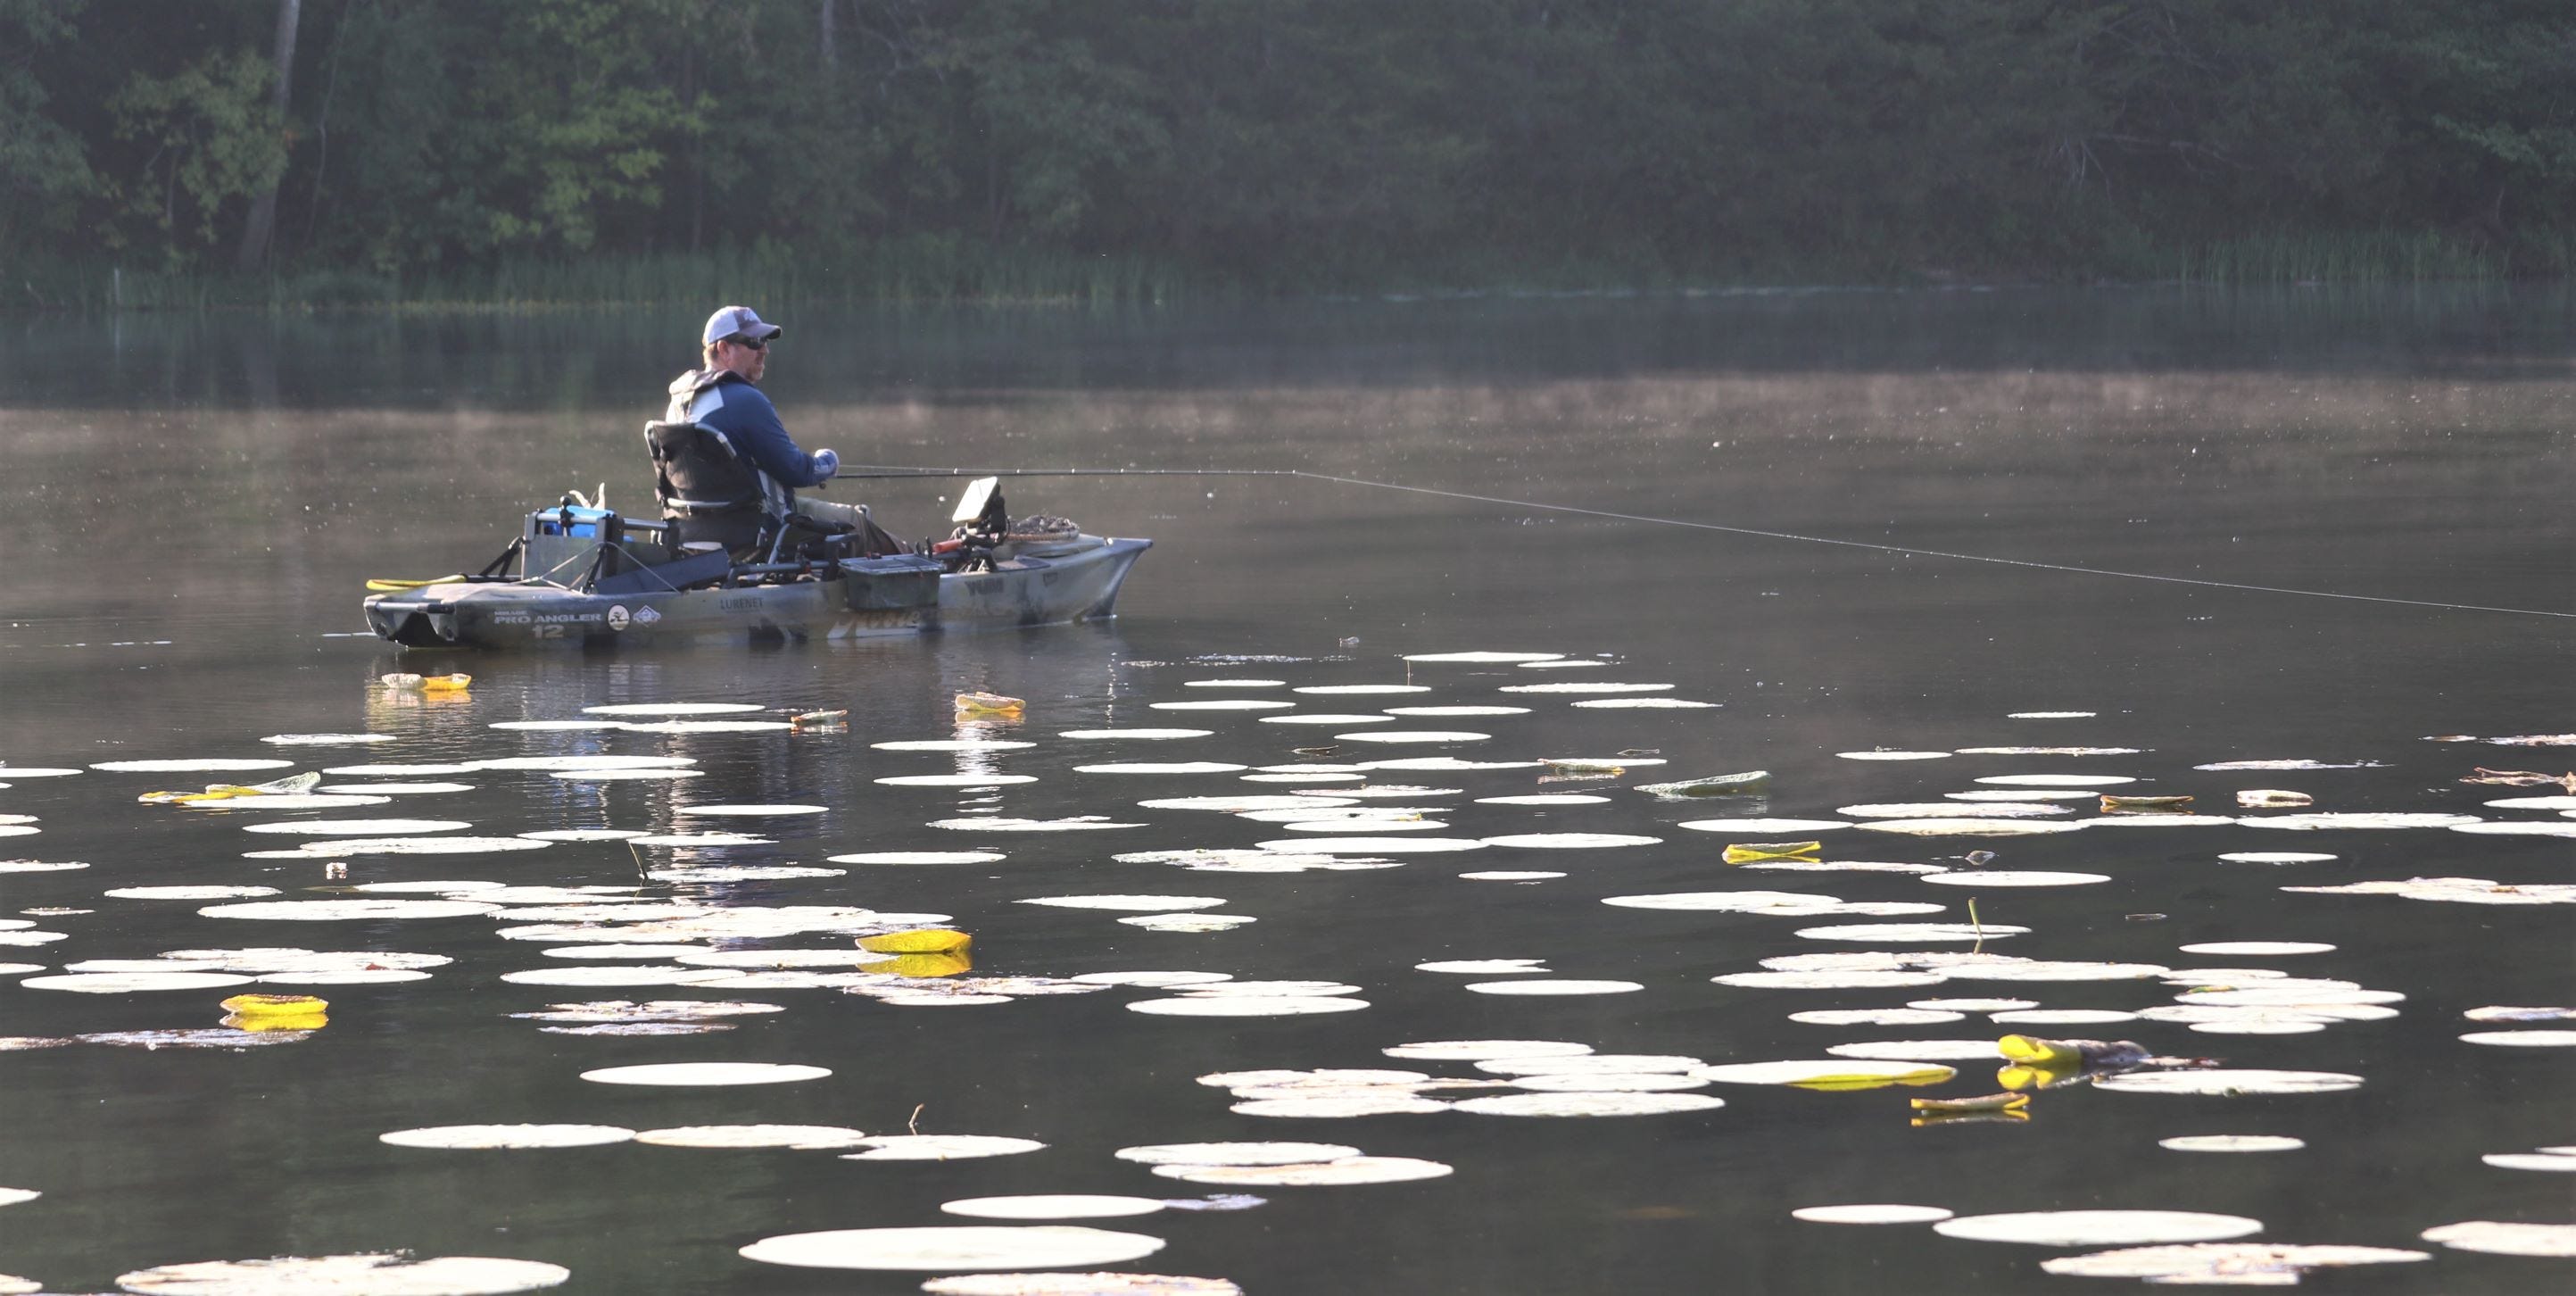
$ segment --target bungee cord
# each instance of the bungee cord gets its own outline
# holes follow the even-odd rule
[[[1099,477],[1220,476],[1286,477],[1547,512],[1922,557],[2205,588],[2445,610],[2576,620],[2576,612],[2423,600],[2146,573],[1804,534],[1505,497],[1295,469],[1144,468],[960,469],[857,464],[834,479],[899,479],[913,477]]]

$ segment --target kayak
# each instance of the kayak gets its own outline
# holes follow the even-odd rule
[[[744,561],[721,550],[668,544],[669,527],[566,501],[528,514],[519,539],[482,572],[427,582],[375,582],[393,588],[364,600],[367,623],[375,635],[405,648],[617,648],[845,639],[1052,625],[1111,617],[1126,574],[1153,541],[1086,534],[1057,518],[1011,523],[988,487],[989,504],[946,541],[915,546],[924,552],[847,553],[874,529],[804,537],[795,550],[778,544],[759,561]]]

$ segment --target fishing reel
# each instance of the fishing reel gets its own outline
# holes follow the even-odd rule
[[[948,539],[923,544],[923,551],[953,563],[953,571],[980,572],[992,570],[994,550],[1007,541],[1012,523],[996,477],[985,477],[972,480],[963,491],[951,520],[957,526]]]

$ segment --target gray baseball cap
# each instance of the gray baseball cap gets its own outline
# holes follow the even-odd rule
[[[744,306],[726,306],[713,313],[707,320],[702,333],[702,345],[711,345],[719,341],[737,338],[755,340],[773,338],[784,332],[779,326],[762,321],[752,309]]]

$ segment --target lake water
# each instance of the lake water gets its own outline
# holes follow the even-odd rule
[[[2567,1260],[2450,1250],[2417,1235],[2462,1220],[2569,1224],[2576,1178],[2480,1160],[2567,1144],[2576,1049],[2464,1043],[2471,1032],[2576,1028],[2464,1019],[2479,1006],[2576,1006],[2569,909],[2281,890],[2435,876],[2554,887],[2576,882],[2566,836],[2151,822],[2007,838],[1685,824],[1733,818],[1866,822],[1843,806],[1939,802],[2000,775],[2099,775],[2226,819],[2243,789],[2303,791],[2319,810],[2570,824],[2556,809],[2485,804],[2569,789],[2462,785],[2476,767],[2561,773],[2570,763],[2576,315],[2563,295],[2033,291],[1341,303],[1155,314],[790,312],[766,384],[802,443],[875,465],[1295,469],[1413,490],[1287,476],[1044,478],[1006,483],[1012,507],[1154,540],[1110,622],[1021,633],[649,654],[401,655],[358,632],[363,580],[471,570],[569,488],[650,505],[639,428],[690,354],[696,311],[406,317],[20,319],[1,365],[0,814],[34,816],[0,853],[87,868],[0,873],[11,984],[90,960],[276,946],[443,955],[426,980],[86,994],[0,984],[0,1184],[44,1194],[0,1210],[0,1271],[83,1292],[153,1264],[397,1250],[554,1263],[578,1292],[902,1292],[927,1275],[777,1267],[736,1250],[781,1233],[973,1224],[940,1204],[998,1194],[1259,1195],[1259,1206],[1065,1222],[1161,1239],[1148,1257],[1071,1267],[1228,1278],[1252,1293],[2096,1291],[2039,1264],[2084,1251],[1792,1219],[1800,1206],[1916,1202],[1965,1215],[2088,1208],[2217,1212],[2261,1221],[2252,1241],[2420,1249],[2433,1259],[2315,1274],[2325,1290],[2523,1293],[2576,1282]],[[511,973],[668,962],[549,957],[491,916],[298,922],[198,916],[213,900],[103,897],[133,886],[265,886],[294,901],[387,881],[636,887],[639,865],[837,868],[838,875],[645,884],[646,899],[945,915],[973,935],[973,977],[1186,971],[1359,986],[1357,1012],[1211,1019],[1130,1011],[1149,988],[925,1006],[818,988],[529,985]],[[2036,1093],[2024,1119],[1913,1124],[1908,1099],[1997,1093],[1991,1058],[1938,1085],[1839,1092],[1715,1082],[1719,1109],[1549,1120],[1453,1111],[1307,1119],[1238,1114],[1212,1072],[1371,1067],[1492,1081],[1469,1061],[1390,1059],[1408,1041],[1543,1040],[1722,1064],[1811,1058],[1861,1040],[1991,1040],[2007,1032],[2135,1041],[2155,1053],[2361,1078],[2333,1092],[2192,1096],[2074,1085]],[[1139,801],[1292,792],[1252,767],[1420,757],[1495,768],[1359,771],[1439,828],[1353,834],[1480,843],[1364,869],[1214,872],[1113,857],[1305,837],[1283,824]],[[380,1143],[396,1129],[524,1122],[624,1127],[786,1123],[1042,1140],[1025,1155],[884,1164],[809,1150],[644,1146],[442,1151]],[[2004,995],[2055,1009],[2141,1010],[2268,972],[2357,983],[2311,1001],[2388,1007],[2301,1033],[2203,1033],[2184,1023],[1822,1025],[1788,1014]],[[1801,938],[1837,922],[1973,921],[1988,955],[2248,972],[1819,990],[1712,983],[1794,954],[1968,950],[1969,943]],[[484,767],[359,810],[202,810],[136,802],[141,792],[342,767],[592,753],[687,757],[698,778],[598,782]],[[1446,1177],[1353,1186],[1217,1187],[1160,1177],[1112,1153],[1135,1144],[1308,1140],[1445,1164]],[[399,815],[490,838],[569,827],[754,834],[759,845],[246,857],[312,840],[247,825]],[[846,733],[496,730],[604,705],[712,702],[851,711]],[[22,1046],[91,1033],[212,1028],[241,989],[323,995],[327,1028],[258,1049]],[[559,1035],[511,1014],[610,999],[727,999],[779,1005],[704,1035]],[[1736,869],[1729,843],[1817,838],[1823,860],[2099,874],[2090,885],[1947,887],[1910,872]],[[1605,897],[1756,889],[1944,908],[1921,919],[1633,909]],[[594,1068],[700,1060],[812,1064],[828,1078],[750,1087],[631,1088],[582,1080]],[[1189,933],[1020,900],[1073,895],[1203,896],[1251,924]],[[1497,958],[1638,988],[1599,995],[1492,995],[1417,963]],[[902,537],[945,531],[944,482],[841,483]],[[1635,784],[1766,769],[1761,797],[1659,801]],[[1303,726],[1264,720],[1399,706],[1515,706],[1526,712]],[[950,698],[977,689],[1028,700],[1018,724],[960,726]],[[96,764],[189,758],[291,761],[271,772],[111,772]],[[2162,1138],[2290,1135],[2297,1151],[2168,1151]],[[1087,816],[1136,827],[976,832],[938,822]],[[388,692],[393,670],[471,672],[465,695]],[[830,855],[975,849],[1000,861],[829,864]],[[989,788],[882,784],[887,777],[996,771],[1035,779]],[[1403,660],[1459,651],[1558,653],[1582,666]],[[879,749],[964,734],[1033,743],[1004,753]],[[2296,957],[2180,952],[2233,940],[2332,944]],[[717,819],[678,811],[710,804],[822,806],[820,814]],[[1563,832],[1655,840],[1571,849],[1484,841]],[[1204,728],[1173,740],[1062,738],[1068,730]],[[1246,766],[1174,774],[1082,770],[1139,760]],[[1369,730],[1475,732],[1488,738],[1376,744]],[[270,736],[363,733],[391,741],[295,748]],[[1968,754],[1978,747],[2130,748],[2114,755]],[[1579,706],[1621,696],[1708,702],[1706,709]],[[1574,683],[1667,686],[1635,693],[1505,692]],[[1298,687],[1411,683],[1414,694],[1312,694]],[[1267,711],[1163,708],[1229,697],[1289,703]],[[845,933],[732,942],[847,950]],[[2201,770],[2241,760],[2310,760],[2328,769]],[[2242,851],[2332,855],[2302,864],[2221,861]],[[1615,777],[1530,762],[1618,759]]]

